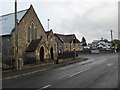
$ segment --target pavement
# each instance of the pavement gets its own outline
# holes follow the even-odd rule
[[[70,58],[63,59],[59,59],[59,63],[57,64],[56,65],[54,61],[52,61],[48,62],[39,64],[34,64],[24,65],[22,69],[24,70],[25,69],[29,69],[33,68],[40,67],[53,66],[51,65],[57,66],[55,65],[59,66],[63,65],[61,66],[65,65],[77,62],[80,61],[78,62],[83,61],[88,59],[83,57],[78,56],[80,57],[76,57],[76,59]]]
[[[36,64],[38,65],[35,64],[27,65],[26,64],[22,70],[14,71],[16,70],[12,71],[14,70],[7,70],[2,72],[3,74],[2,78],[3,76],[3,79],[6,79],[4,77],[8,77],[6,78],[11,77],[15,77],[16,78],[18,76],[22,76],[22,74],[25,75],[31,74],[35,72],[33,71],[37,72],[38,71],[42,71],[50,69],[54,69],[55,68],[64,66],[79,62],[82,62],[87,60],[87,58],[81,57],[82,58],[79,57],[75,59],[70,59],[70,58],[63,61],[62,59],[61,62],[57,64],[51,63],[44,64],[46,63],[42,64]]]
[[[118,87],[118,54],[112,53],[114,54],[89,54],[81,55],[81,57],[84,57],[89,59],[80,63],[78,58],[78,63],[76,60],[76,63],[72,63],[72,61],[71,60],[71,64],[65,64],[61,65],[59,64],[55,66],[51,67],[41,68],[37,67],[36,68],[28,69],[21,71],[15,72],[3,73],[3,88],[33,88],[37,90],[39,90],[49,88],[111,88],[113,89]]]

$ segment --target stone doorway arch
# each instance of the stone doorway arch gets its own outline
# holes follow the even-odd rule
[[[44,49],[43,45],[40,49],[40,55],[39,58],[40,56],[40,61],[44,61]]]

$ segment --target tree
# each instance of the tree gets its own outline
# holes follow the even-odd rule
[[[104,42],[110,42],[106,39],[104,39]]]
[[[82,41],[82,46],[87,46],[86,40],[83,36],[81,43]]]
[[[114,39],[116,40],[114,40],[111,42],[113,47],[117,47],[117,50],[119,53],[120,49],[120,40]]]

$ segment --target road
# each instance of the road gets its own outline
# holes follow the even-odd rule
[[[18,75],[10,77],[3,75],[4,76],[3,79],[3,88],[36,88],[36,90],[40,90],[46,88],[114,88],[118,87],[118,54],[93,54],[89,55],[85,54],[87,55],[81,55],[81,57],[87,57],[88,59],[87,61],[74,63],[66,66],[54,68],[55,69],[45,69],[39,70],[39,69],[32,71],[26,72],[28,73],[23,73],[20,75]]]

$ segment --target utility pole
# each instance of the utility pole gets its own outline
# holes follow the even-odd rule
[[[111,41],[113,41],[112,29],[111,31],[110,29],[111,35]]]
[[[17,71],[18,69],[18,33],[17,20],[17,0],[15,0],[15,67]]]
[[[49,23],[50,19],[48,19],[48,32],[49,30]]]

